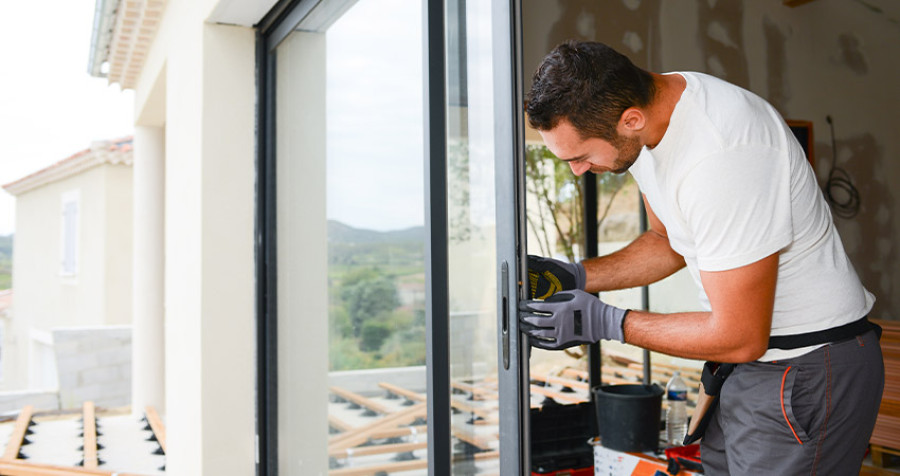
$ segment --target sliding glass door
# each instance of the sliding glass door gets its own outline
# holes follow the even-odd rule
[[[310,0],[279,3],[259,26],[259,127],[258,290],[259,345],[258,422],[261,475],[416,475],[523,474],[521,380],[515,308],[518,291],[518,181],[520,88],[515,82],[514,1]]]

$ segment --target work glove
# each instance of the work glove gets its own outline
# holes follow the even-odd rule
[[[536,347],[552,350],[559,350],[578,345],[594,343],[602,339],[624,341],[623,322],[628,311],[606,304],[596,297],[581,290],[560,291],[545,300],[527,300],[519,303],[519,317],[521,330],[531,337],[531,344]]]
[[[531,295],[531,299],[546,299],[559,291],[576,289],[583,290],[586,282],[586,274],[582,263],[571,263],[543,257],[528,255],[528,270]]]

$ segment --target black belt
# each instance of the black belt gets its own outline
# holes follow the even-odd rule
[[[840,326],[824,330],[801,334],[781,336],[772,336],[769,340],[769,348],[790,349],[837,342],[853,338],[870,330],[874,330],[880,338],[882,331],[881,327],[871,322],[865,316],[859,320]],[[701,379],[703,391],[713,399],[707,409],[699,414],[695,414],[692,418],[700,418],[699,423],[694,432],[686,435],[683,444],[687,445],[696,441],[702,437],[719,403],[718,397],[724,382],[738,364],[706,362],[703,369]]]
[[[810,346],[836,342],[852,338],[862,334],[870,330],[874,330],[880,338],[882,330],[880,326],[871,322],[865,316],[858,320],[841,326],[824,330],[800,334],[780,336],[770,336],[768,348],[786,349],[793,349]]]

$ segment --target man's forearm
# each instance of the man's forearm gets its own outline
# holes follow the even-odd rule
[[[762,333],[750,326],[746,329],[737,329],[720,321],[710,312],[688,312],[669,314],[663,314],[634,310],[630,310],[626,316],[623,327],[625,342],[639,347],[673,356],[690,359],[734,363],[748,362],[757,359],[764,351],[768,333]],[[758,336],[748,339],[748,335]]]
[[[650,284],[669,276],[685,266],[684,258],[672,250],[666,237],[652,230],[644,233],[623,249],[608,255],[589,259],[582,262],[586,272],[586,283],[585,290],[589,292],[597,292],[631,288]]]

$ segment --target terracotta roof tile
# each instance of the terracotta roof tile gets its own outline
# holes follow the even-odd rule
[[[37,181],[39,176],[46,175],[50,175],[53,171],[61,170],[76,163],[87,156],[100,150],[112,153],[119,152],[127,154],[132,152],[133,148],[133,135],[120,138],[108,141],[103,141],[95,142],[93,146],[77,152],[55,163],[7,184],[1,186],[14,195],[21,192],[16,190],[22,185],[30,181]]]

